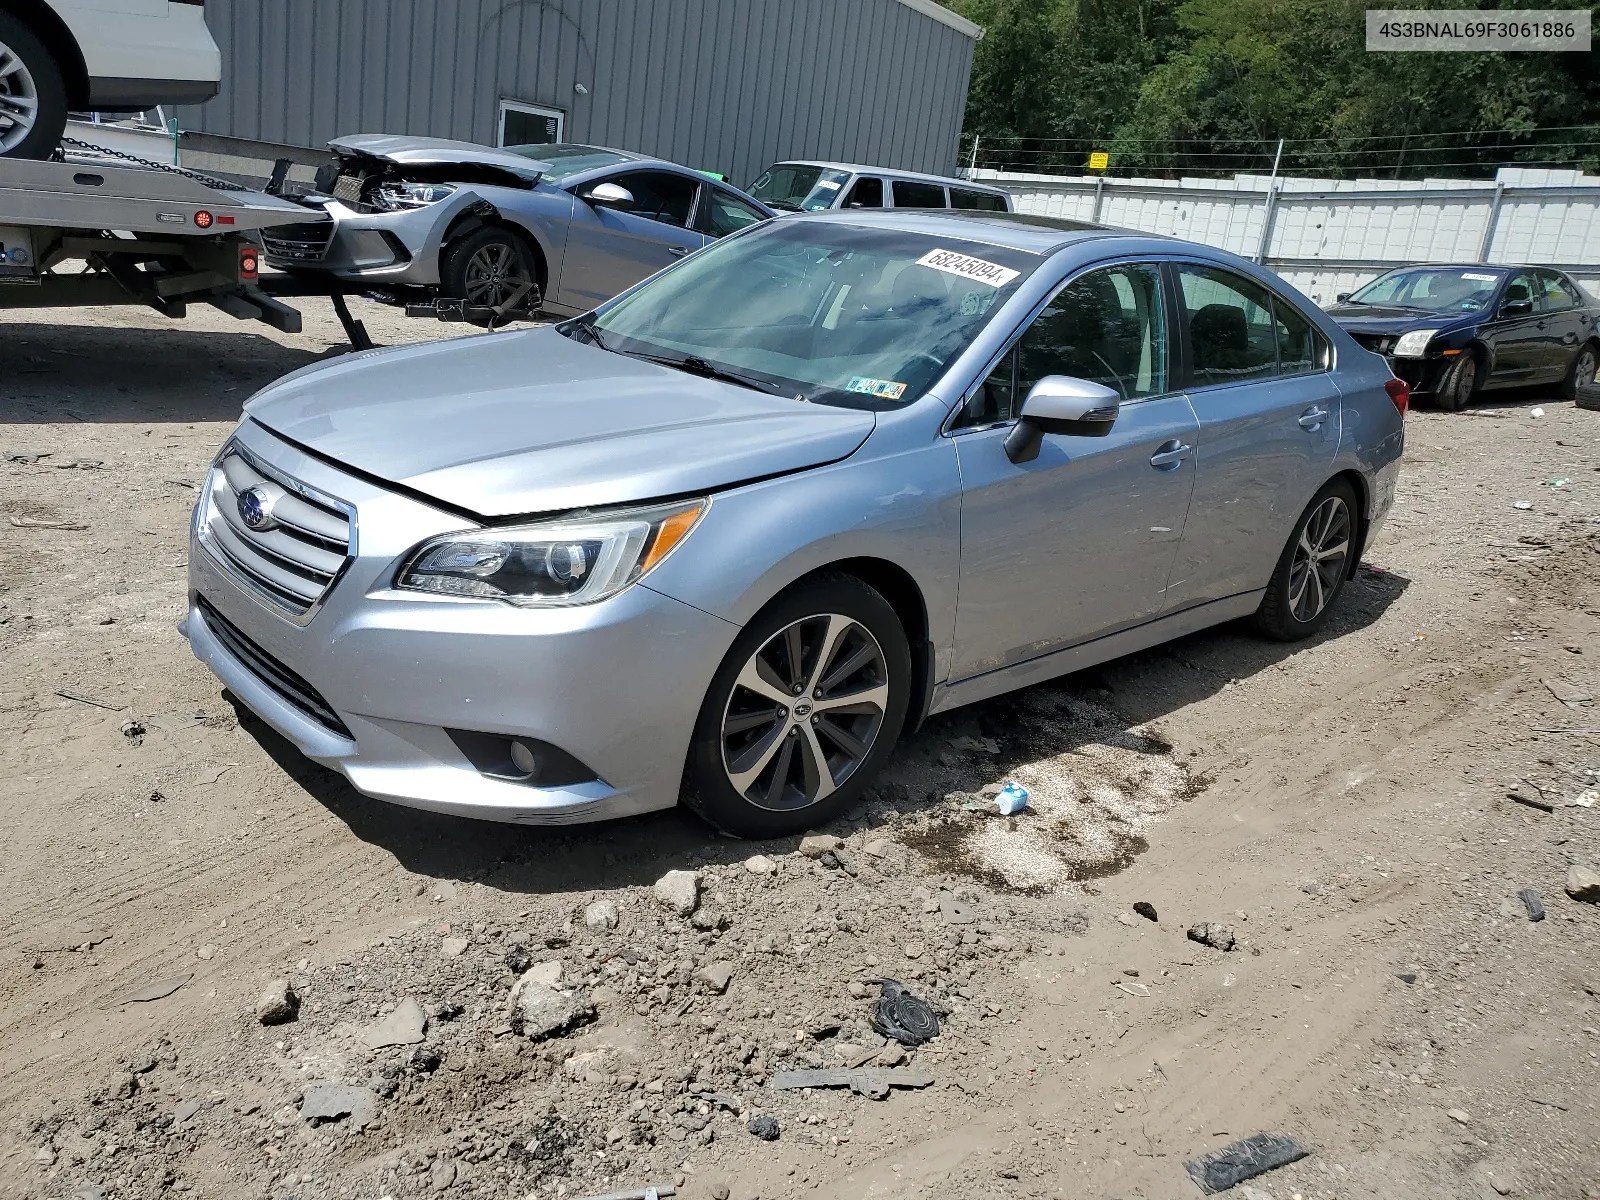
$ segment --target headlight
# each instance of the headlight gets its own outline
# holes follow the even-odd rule
[[[1423,357],[1430,341],[1439,331],[1435,329],[1409,331],[1398,339],[1393,349],[1393,354],[1397,357]]]
[[[375,206],[393,211],[426,207],[450,196],[456,189],[453,185],[432,183],[391,182],[380,185],[374,195]]]
[[[396,588],[460,597],[490,599],[525,607],[573,606],[598,602],[618,593],[656,566],[687,536],[711,502],[707,498],[661,506],[604,512],[518,527],[489,529],[435,539],[416,550],[396,576]]]

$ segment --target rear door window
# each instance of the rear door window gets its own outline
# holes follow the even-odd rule
[[[950,195],[950,206],[955,209],[1004,212],[1008,211],[1004,197],[992,193],[963,188],[951,187],[949,191]]]
[[[1201,387],[1243,382],[1274,376],[1277,366],[1277,333],[1271,310],[1271,299],[1265,287],[1231,271],[1192,264],[1179,264],[1177,269],[1188,332],[1194,386]]]
[[[1273,296],[1271,300],[1274,322],[1276,347],[1278,360],[1278,375],[1302,374],[1325,370],[1328,366],[1329,352],[1328,344],[1309,319],[1280,297]]]
[[[894,180],[893,185],[894,208],[942,209],[946,207],[944,188],[938,185],[906,180]]]

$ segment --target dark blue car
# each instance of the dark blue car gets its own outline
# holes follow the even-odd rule
[[[1569,400],[1595,379],[1600,357],[1600,306],[1565,273],[1547,267],[1466,265],[1403,267],[1387,273],[1352,294],[1342,295],[1327,312],[1363,346],[1386,357],[1396,376],[1410,384],[1412,397],[1431,397],[1440,408],[1460,410],[1482,389],[1558,383]]]

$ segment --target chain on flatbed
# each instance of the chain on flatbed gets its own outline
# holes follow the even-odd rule
[[[112,149],[81,140],[63,136],[60,140],[61,145],[91,151],[98,154],[126,161],[142,168],[162,171],[191,179],[215,190],[241,192],[253,190],[245,186],[220,179],[174,165],[149,160],[133,154]]]

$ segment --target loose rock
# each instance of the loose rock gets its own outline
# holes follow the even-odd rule
[[[755,855],[744,860],[743,866],[749,873],[759,876],[769,876],[775,873],[778,867],[774,860],[764,855]]]
[[[1452,1120],[1462,1125],[1466,1125],[1470,1124],[1470,1115],[1462,1109],[1454,1108],[1447,1111],[1446,1115]]]
[[[1224,951],[1235,950],[1236,940],[1233,931],[1228,927],[1215,923],[1200,923],[1190,928],[1186,935],[1191,940]]]
[[[296,1018],[300,1003],[299,998],[286,978],[280,978],[272,981],[258,998],[255,1007],[256,1016],[262,1025],[274,1025],[289,1022]]]
[[[368,1089],[328,1081],[311,1083],[305,1090],[300,1107],[300,1115],[313,1126],[348,1118],[354,1128],[359,1129],[370,1123],[376,1115],[376,1098]]]
[[[842,840],[836,836],[819,834],[803,837],[798,848],[800,853],[806,857],[820,860],[824,854],[836,851],[842,847]]]
[[[531,1039],[539,1040],[560,1034],[575,1025],[595,1017],[595,1007],[587,993],[563,993],[541,983],[524,979],[515,987],[513,1019],[520,1023],[522,1033]]]
[[[770,1116],[765,1115],[752,1118],[747,1125],[748,1132],[761,1139],[769,1142],[778,1140],[780,1136],[780,1126],[776,1119]]]
[[[587,906],[584,911],[584,921],[587,928],[594,932],[608,932],[617,928],[620,921],[620,915],[616,905],[609,899],[598,899]]]
[[[1132,905],[1133,911],[1140,916],[1152,922],[1156,922],[1158,918],[1157,910],[1149,902],[1141,901],[1136,902]]]
[[[433,1192],[443,1192],[449,1188],[455,1183],[457,1176],[457,1165],[453,1160],[442,1157],[435,1159],[429,1171],[429,1186]]]
[[[370,1049],[377,1049],[391,1046],[414,1045],[423,1041],[427,1019],[420,1004],[413,997],[405,997],[391,1013],[363,1029],[359,1035],[363,1043]]]
[[[710,989],[718,993],[725,992],[728,986],[734,971],[734,965],[729,962],[714,962],[708,964],[696,973],[696,978],[707,985]]]
[[[1572,899],[1582,902],[1600,903],[1600,872],[1591,867],[1575,864],[1569,869],[1565,883],[1565,890]]]
[[[687,917],[695,910],[699,901],[700,880],[696,871],[674,870],[668,872],[655,883],[653,890],[656,899],[682,917]]]
[[[466,952],[470,944],[468,938],[448,937],[441,941],[440,950],[443,957],[450,958],[457,958]]]

